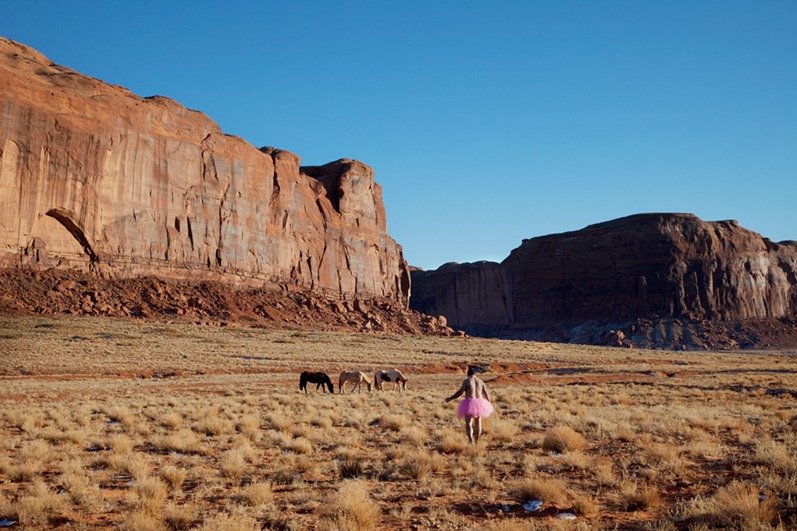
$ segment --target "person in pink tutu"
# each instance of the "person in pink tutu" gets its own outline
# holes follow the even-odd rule
[[[451,396],[445,399],[447,403],[464,394],[466,398],[458,404],[457,415],[465,420],[465,431],[470,444],[476,444],[482,432],[482,418],[488,417],[494,410],[486,385],[476,374],[485,371],[482,367],[470,365],[467,372],[467,376],[458,390]]]

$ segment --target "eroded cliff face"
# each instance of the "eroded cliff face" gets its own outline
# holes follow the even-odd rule
[[[501,264],[485,263],[443,267],[434,272],[413,273],[413,305],[422,300],[423,312],[444,314],[452,326],[473,330],[482,326],[519,330],[588,322],[621,322],[644,318],[675,318],[724,321],[789,318],[797,315],[797,245],[793,242],[774,243],[732,221],[705,222],[690,214],[641,214],[589,226],[581,230],[525,240]],[[506,300],[504,310],[489,301]]]
[[[478,327],[506,327],[513,323],[510,288],[505,270],[497,262],[483,262],[459,264],[455,263],[446,264],[433,271],[412,271],[412,280],[422,288],[412,294],[411,304],[413,309],[431,315],[444,315],[449,323],[466,324],[471,332]]]
[[[347,297],[383,296],[406,302],[409,295],[409,272],[400,247],[388,235],[380,188],[367,164],[344,159],[321,167],[301,168],[298,156],[275,148],[258,149],[239,138],[226,135],[207,117],[164,97],[140,98],[126,90],[55,65],[33,49],[0,38],[0,266],[86,267],[122,277],[146,274],[177,278],[286,282]]]

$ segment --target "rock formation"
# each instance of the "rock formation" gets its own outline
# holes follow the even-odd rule
[[[641,214],[589,226],[581,230],[524,240],[502,263],[448,264],[434,271],[413,272],[413,307],[423,312],[447,316],[449,325],[474,333],[522,335],[552,327],[565,327],[562,339],[567,340],[584,331],[584,323],[612,323],[629,327],[623,335],[631,337],[641,326],[632,327],[627,323],[640,319],[672,319],[725,322],[792,319],[797,315],[797,244],[790,242],[775,243],[739,226],[735,221],[705,222],[690,214]],[[606,335],[607,330],[598,327],[589,336]]]
[[[483,261],[482,262],[461,264],[448,263],[433,271],[415,270],[411,272],[413,284],[420,286],[420,290],[414,290],[411,300],[411,308],[430,315],[443,315],[452,326],[466,329],[473,334],[482,330],[509,328],[513,322],[511,315],[511,292],[506,270],[499,263]]]
[[[387,297],[406,304],[411,280],[400,246],[388,236],[380,187],[368,165],[345,159],[322,166],[301,168],[298,156],[275,148],[257,148],[237,137],[226,135],[207,117],[163,97],[141,98],[125,90],[52,63],[35,50],[5,39],[0,40],[0,267],[62,267],[90,269],[115,277],[146,275],[183,279],[216,279],[241,282],[289,282],[305,288],[344,297]]]

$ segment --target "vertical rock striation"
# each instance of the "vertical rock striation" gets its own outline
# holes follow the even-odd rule
[[[257,148],[237,137],[226,135],[207,117],[163,97],[140,98],[123,88],[107,84],[54,64],[33,49],[0,38],[0,266],[87,267],[117,276],[153,275],[176,278],[285,282],[346,297],[386,296],[406,303],[409,296],[410,274],[399,245],[388,236],[380,188],[370,167],[357,161],[342,160],[318,167],[301,168],[298,156],[276,148]]]

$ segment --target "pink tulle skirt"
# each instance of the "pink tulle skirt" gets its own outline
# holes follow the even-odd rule
[[[488,400],[481,398],[468,398],[463,400],[459,403],[456,411],[458,416],[463,418],[467,416],[484,418],[489,416],[494,410],[493,406]]]

